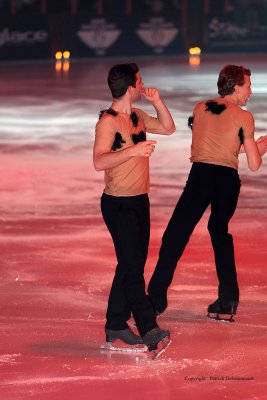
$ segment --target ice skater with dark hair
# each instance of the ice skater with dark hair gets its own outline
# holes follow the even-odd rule
[[[96,126],[96,131],[94,149],[94,165],[96,170],[105,172],[105,186],[101,201],[101,207],[103,218],[112,237],[117,257],[117,265],[109,297],[105,329],[107,343],[111,349],[117,346],[118,341],[131,347],[144,343],[154,358],[170,343],[170,336],[169,331],[160,329],[156,321],[156,317],[152,306],[148,299],[145,291],[144,270],[148,250],[150,230],[149,201],[148,195],[149,187],[149,158],[153,153],[156,141],[152,140],[146,140],[146,131],[155,134],[171,135],[176,129],[170,113],[161,98],[159,92],[156,88],[144,88],[142,78],[138,67],[135,63],[114,65],[108,73],[108,83],[113,99],[112,103],[110,108],[101,112],[99,121]],[[141,96],[153,106],[156,112],[156,117],[152,117],[140,109],[132,106],[134,102],[140,100]],[[140,336],[134,333],[127,323],[132,314]]]
[[[210,100],[203,101],[195,106],[193,115],[189,120],[192,131],[191,159],[192,167],[185,187],[164,233],[156,267],[148,286],[148,292],[150,300],[157,316],[167,308],[167,291],[172,281],[177,264],[185,248],[196,225],[209,205],[211,209],[208,226],[215,257],[216,270],[219,284],[217,300],[208,306],[208,317],[233,321],[233,317],[236,313],[239,301],[239,290],[237,278],[232,235],[228,231],[228,224],[234,213],[236,208],[241,185],[238,173],[238,156],[240,152],[245,152],[249,169],[255,171],[260,168],[262,161],[262,155],[266,152],[267,142],[267,136],[262,137],[255,141],[254,136],[254,120],[251,113],[241,108],[246,105],[251,93],[250,71],[242,66],[226,65],[220,72],[217,85],[220,97]]]

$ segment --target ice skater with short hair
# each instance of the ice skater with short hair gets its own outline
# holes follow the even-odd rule
[[[217,84],[220,97],[203,101],[195,106],[193,114],[189,121],[192,128],[191,160],[192,166],[185,188],[177,204],[163,236],[157,264],[148,287],[149,297],[157,316],[167,308],[167,291],[172,281],[177,264],[187,244],[194,229],[208,206],[211,206],[208,228],[211,239],[215,257],[216,270],[219,284],[217,300],[208,306],[208,316],[218,319],[226,319],[232,321],[237,309],[239,301],[239,290],[237,278],[232,235],[228,231],[228,224],[234,213],[236,208],[241,185],[238,173],[238,156],[240,152],[245,152],[249,169],[255,171],[260,168],[267,145],[267,136],[254,140],[254,120],[251,113],[241,108],[246,105],[251,93],[250,70],[242,66],[226,65],[220,72]]]
[[[114,65],[108,73],[108,83],[113,99],[111,107],[100,114],[100,119],[96,126],[94,150],[94,165],[96,170],[105,172],[105,186],[101,201],[101,207],[103,218],[112,237],[117,257],[117,265],[109,297],[105,329],[107,342],[111,348],[119,341],[131,346],[145,343],[155,358],[170,343],[169,331],[160,329],[156,321],[156,317],[152,306],[148,299],[145,291],[144,270],[148,250],[150,230],[149,201],[148,195],[149,189],[149,159],[153,152],[156,140],[146,140],[146,133],[169,135],[175,131],[175,126],[171,115],[161,98],[159,92],[156,88],[145,88],[138,67],[135,63]],[[133,103],[141,99],[141,96],[153,106],[156,112],[156,117],[152,117],[138,108],[133,108]],[[132,315],[134,319],[140,336],[135,334],[129,327],[127,322]]]

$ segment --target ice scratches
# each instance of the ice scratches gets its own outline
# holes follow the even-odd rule
[[[39,385],[55,383],[59,383],[80,382],[84,382],[100,380],[99,381],[109,380],[108,376],[71,376],[53,377],[49,377],[45,376],[43,377],[41,376],[36,378],[9,380],[2,383],[18,386],[26,386]]]
[[[208,285],[184,285],[181,284],[177,285],[172,285],[171,290],[176,291],[186,291],[193,292],[197,291],[198,292],[207,291],[207,289],[212,289],[212,286]]]
[[[109,364],[108,373],[106,364],[98,365],[94,365],[94,373],[90,375],[62,376],[38,376],[33,378],[11,379],[7,380],[2,384],[9,384],[17,386],[29,386],[58,383],[82,383],[82,382],[118,380],[118,381],[134,379],[144,379],[144,373],[147,379],[159,376],[173,374],[177,374],[177,371],[181,371],[194,366],[201,366],[213,371],[222,366],[223,361],[219,361],[206,359],[198,359],[196,360],[188,358],[180,359],[180,360],[169,358],[160,358],[153,361],[149,360],[144,354],[133,356],[134,360],[134,364],[129,364],[129,358],[127,357],[118,364]],[[22,355],[20,354],[8,355],[0,355],[0,366],[2,362],[15,364],[15,359]],[[71,366],[68,364],[64,364],[63,369],[73,373]]]
[[[3,365],[9,364],[10,365],[14,365],[18,363],[16,359],[21,356],[20,352],[19,354],[0,354],[0,366]]]
[[[212,363],[212,368],[216,369],[217,368],[224,362],[222,361],[213,360],[207,359],[196,359],[196,360],[184,358],[182,361],[183,366],[185,367],[199,365],[206,365],[210,366]]]
[[[157,362],[157,367],[160,372],[161,375],[166,374],[177,373],[178,369],[180,371],[188,369],[186,368],[199,367],[204,368],[204,370],[212,370],[214,371],[221,367],[224,362],[224,361],[219,360],[201,359],[195,359],[185,358],[178,361],[175,359],[169,358],[161,361],[160,359],[158,363]]]
[[[121,361],[118,366],[109,364],[109,371],[108,376],[110,380],[144,379],[144,373],[147,379],[165,375],[176,375],[178,371],[183,371],[188,368],[190,369],[193,367],[202,368],[206,371],[215,371],[222,366],[225,362],[221,360],[197,359],[192,359],[186,358],[177,360],[177,358],[166,358],[167,354],[166,352],[164,359],[162,356],[152,361],[144,352],[139,355],[126,356],[123,358],[115,357],[115,352],[109,356],[114,361]],[[102,369],[106,371],[106,366],[98,366],[99,370],[95,369],[95,372],[103,373]],[[125,368],[123,368],[123,359],[125,362]],[[131,356],[131,365],[129,362]]]

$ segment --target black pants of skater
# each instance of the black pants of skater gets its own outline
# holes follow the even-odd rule
[[[142,337],[150,330],[157,326],[153,309],[147,298],[145,290],[144,272],[144,268],[147,257],[150,230],[149,199],[147,195],[143,195],[127,197],[116,197],[103,194],[101,201],[101,209],[104,220],[109,230],[113,240],[118,263],[116,269],[108,301],[106,328],[115,330],[126,329],[128,326],[127,321],[132,314],[139,332]]]
[[[233,242],[232,236],[228,232],[228,224],[236,209],[241,184],[237,171],[232,168],[203,163],[193,163],[185,188],[178,202],[164,234],[157,264],[153,275],[149,283],[148,290],[149,295],[154,305],[157,310],[164,310],[167,305],[167,290],[171,283],[177,263],[183,252],[196,225],[209,205],[211,206],[211,212],[208,224],[208,228],[210,235],[215,256],[216,270],[219,282],[218,297],[223,301],[239,301],[239,292],[236,273]]]

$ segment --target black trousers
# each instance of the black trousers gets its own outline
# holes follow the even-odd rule
[[[203,163],[193,163],[188,180],[163,236],[159,257],[154,273],[149,283],[148,290],[149,295],[154,305],[158,310],[165,309],[167,305],[167,290],[172,281],[176,266],[185,248],[196,225],[209,205],[211,206],[211,212],[208,224],[208,229],[210,234],[215,257],[216,270],[219,283],[218,292],[218,296],[221,300],[232,301],[239,301],[239,290],[237,280],[233,242],[232,236],[228,232],[228,224],[235,211],[239,195],[241,183],[237,171],[232,168]]]
[[[101,200],[101,209],[104,220],[112,237],[116,253],[118,263],[116,269],[108,301],[106,328],[115,330],[126,329],[128,326],[127,321],[130,317],[132,313],[141,336],[143,336],[150,330],[158,326],[156,322],[154,311],[146,295],[144,276],[144,267],[146,262],[148,250],[150,230],[149,199],[147,194],[137,196],[125,197],[117,197],[103,194]]]

